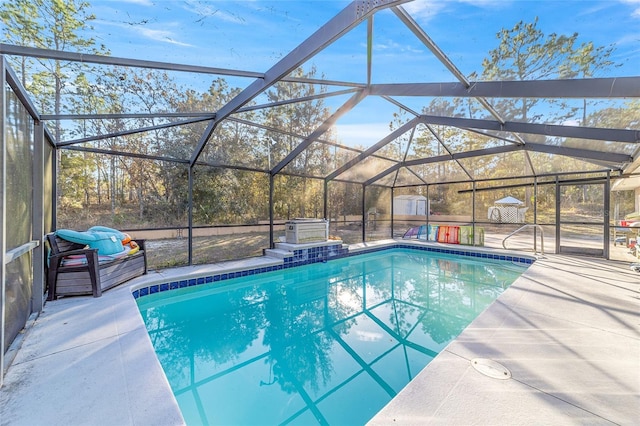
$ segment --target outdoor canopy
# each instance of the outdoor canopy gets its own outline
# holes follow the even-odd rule
[[[85,64],[158,70],[212,76],[237,77],[251,82],[215,111],[155,112],[125,111],[115,114],[42,113],[38,118],[44,122],[69,122],[75,120],[125,120],[144,117],[154,121],[153,125],[60,140],[50,132],[49,136],[57,148],[135,156],[157,160],[228,167],[267,172],[272,176],[282,173],[323,179],[389,187],[413,186],[446,182],[465,182],[518,177],[532,177],[575,172],[611,173],[615,176],[631,176],[639,166],[640,132],[636,127],[601,127],[545,121],[544,110],[534,121],[526,117],[505,118],[499,106],[502,100],[542,99],[546,101],[605,100],[614,102],[601,108],[621,106],[621,102],[640,97],[640,77],[581,78],[538,80],[473,81],[464,75],[403,6],[407,0],[380,0],[375,2],[354,1],[264,72],[245,71],[69,52],[0,44],[0,54],[80,62]],[[378,26],[374,25],[374,15],[377,22],[399,19],[409,32],[426,50],[418,55],[429,55],[447,69],[452,80],[439,82],[375,83],[371,71],[377,58],[370,52]],[[365,37],[361,42],[368,46],[366,81],[340,81],[301,76],[295,73],[352,31]],[[258,154],[270,157],[266,170],[257,159],[247,160],[247,164],[228,163],[212,154],[216,133],[225,125],[257,129],[261,139],[254,142],[261,145],[268,134],[280,134],[296,141],[286,155],[272,159],[273,152]],[[95,145],[98,141],[140,134],[153,136],[153,132],[184,126],[200,129],[198,139],[188,141],[182,157],[141,152],[133,153]],[[345,144],[335,125],[345,116],[362,113],[361,106],[382,113],[392,106],[404,120],[366,146]],[[255,113],[289,105],[304,105],[320,99],[332,105],[330,114],[306,134],[289,133],[276,124],[260,121]],[[316,148],[322,143],[341,155],[312,173],[294,164],[308,151]],[[291,83],[322,88],[313,95],[270,100],[264,95],[272,87],[285,87]],[[432,109],[438,99],[456,103],[459,99],[473,107],[473,116],[438,114]],[[505,161],[522,165],[507,176],[497,165]],[[16,77],[9,75],[8,84],[19,84]],[[571,162],[553,161],[553,157],[570,158]],[[393,122],[393,114],[385,120]]]

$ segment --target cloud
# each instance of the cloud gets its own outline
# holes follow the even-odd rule
[[[115,22],[103,20],[98,21],[103,25],[108,26],[115,27],[119,29],[124,29],[133,32],[139,37],[144,38],[148,40],[171,44],[186,47],[191,47],[194,45],[179,41],[175,32],[167,29],[157,29],[149,28],[149,23],[129,23]],[[164,28],[177,26],[177,24],[163,23]]]
[[[154,4],[152,0],[120,0],[124,3],[127,3],[134,4],[142,6],[154,6]]]
[[[623,35],[617,40],[616,44],[619,46],[626,45],[637,46],[640,39],[640,32],[635,28],[629,28],[630,32]],[[630,16],[634,18],[640,19],[640,0],[620,0],[622,4],[629,5],[633,9]],[[633,51],[637,52],[638,48]]]
[[[131,28],[140,35],[148,39],[161,42],[172,44],[185,47],[189,47],[193,45],[187,43],[181,42],[173,38],[175,34],[171,31],[163,30],[159,30],[137,26]]]
[[[421,21],[428,21],[435,17],[441,11],[445,8],[445,2],[440,1],[436,0],[414,0],[413,2],[407,3],[402,6],[414,19]]]
[[[637,46],[639,41],[640,41],[640,32],[633,32],[624,35],[621,37],[616,41],[616,45],[633,45]]]
[[[574,126],[579,127],[580,125],[580,121],[576,119],[572,119],[570,120],[566,120],[561,123],[560,124],[564,126]]]
[[[200,1],[188,0],[184,2],[184,9],[198,16],[197,22],[203,22],[209,18],[212,18],[221,21],[239,24],[246,24],[246,20],[238,14],[228,12],[217,7],[218,4],[224,4],[224,2],[220,3],[213,3]]]
[[[416,48],[410,45],[403,45],[391,40],[387,40],[389,41],[375,43],[373,47],[374,51],[386,51],[384,52],[390,51],[395,53],[398,52],[420,53],[424,53],[424,50],[420,49],[416,49]]]
[[[459,0],[461,4],[464,3],[481,8],[490,8],[501,7],[505,6],[505,4],[510,2],[503,0]]]
[[[640,18],[640,0],[621,0],[622,3],[630,5],[633,9],[631,16],[636,18]]]
[[[456,3],[463,3],[480,8],[489,8],[504,7],[508,0],[462,0],[454,1],[432,0],[414,0],[414,1],[407,3],[402,6],[415,20],[420,22],[429,21],[439,14],[449,5]],[[630,1],[638,1],[636,0],[627,0]]]

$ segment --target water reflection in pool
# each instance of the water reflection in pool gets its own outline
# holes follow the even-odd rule
[[[527,266],[405,249],[395,249],[231,280],[223,284],[205,285],[161,293],[139,298],[138,303],[153,345],[188,424],[261,424],[364,424],[392,398],[483,310],[525,270]]]

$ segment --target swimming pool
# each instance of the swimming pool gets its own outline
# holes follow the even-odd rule
[[[484,309],[526,269],[526,264],[399,248],[236,278],[219,283],[188,287],[136,298],[152,342],[187,424],[364,424],[389,401]]]

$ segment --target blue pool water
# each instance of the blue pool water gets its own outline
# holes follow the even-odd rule
[[[187,424],[261,425],[300,424],[358,425],[366,423],[480,313],[524,271],[528,265],[407,249],[393,249],[320,263],[153,294],[138,298],[137,302],[152,342]]]

